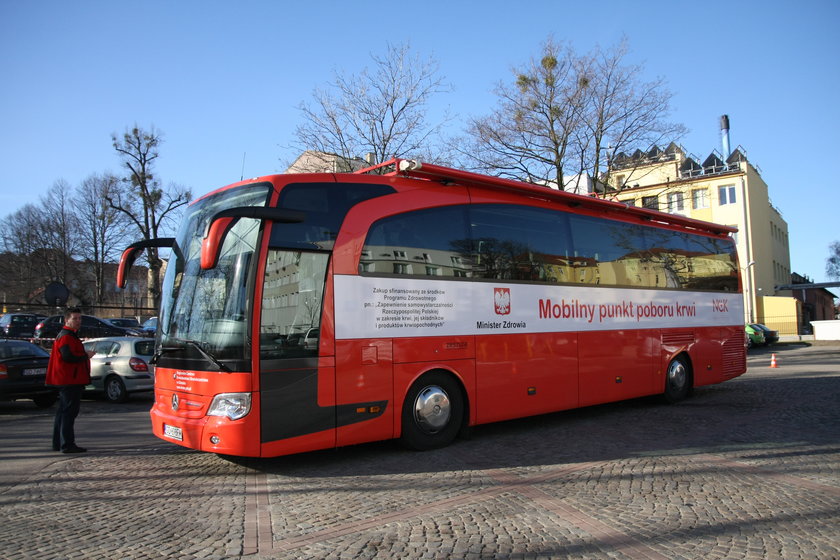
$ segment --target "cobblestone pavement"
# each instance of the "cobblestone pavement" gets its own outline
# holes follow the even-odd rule
[[[0,550],[6,559],[289,558],[436,558],[749,559],[840,559],[840,346],[784,345],[751,353],[748,374],[724,384],[696,389],[693,398],[674,406],[643,399],[479,427],[472,436],[445,449],[425,453],[408,452],[389,442],[266,460],[230,459],[191,451],[159,441],[147,433],[149,401],[133,402],[121,410],[105,403],[85,402],[78,433],[91,433],[95,426],[133,426],[101,442],[86,455],[64,456],[41,450],[49,443],[50,412],[0,408],[0,428],[14,453],[0,451],[1,462],[26,469],[0,478],[0,499],[4,519],[0,526]],[[779,368],[770,369],[770,351],[776,353]]]

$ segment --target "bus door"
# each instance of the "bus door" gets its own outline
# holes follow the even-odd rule
[[[328,447],[334,445],[335,410],[333,398],[334,372],[329,360],[320,360],[319,355],[321,320],[329,253],[269,248],[267,252],[261,298],[259,347],[260,363],[259,371],[261,443],[265,445],[275,441],[301,437],[301,444],[312,444],[315,440]]]

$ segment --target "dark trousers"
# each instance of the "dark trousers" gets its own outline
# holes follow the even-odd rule
[[[67,385],[60,387],[58,405],[55,418],[53,436],[53,448],[57,450],[64,450],[75,446],[74,425],[80,410],[81,396],[84,389],[84,385]]]

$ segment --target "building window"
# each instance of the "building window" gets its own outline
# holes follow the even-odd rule
[[[648,196],[646,197],[642,197],[642,206],[648,209],[659,210],[658,196]]]
[[[697,189],[692,191],[692,205],[693,209],[700,209],[709,207],[709,198],[707,189],[703,188],[704,189]]]
[[[735,204],[736,200],[735,185],[730,185],[728,186],[723,186],[719,187],[719,205]]]
[[[680,212],[684,211],[684,200],[682,192],[675,192],[667,194],[668,211],[672,213]]]

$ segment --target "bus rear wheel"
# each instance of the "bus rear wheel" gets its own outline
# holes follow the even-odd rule
[[[423,376],[411,386],[403,405],[401,440],[404,446],[416,450],[428,450],[446,446],[454,440],[461,428],[464,412],[464,399],[459,384],[450,375],[440,372],[433,372]]]
[[[691,369],[685,358],[681,356],[677,356],[670,362],[666,373],[665,388],[663,395],[664,400],[668,403],[675,403],[684,399],[689,395],[692,385],[692,378]]]

